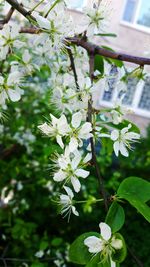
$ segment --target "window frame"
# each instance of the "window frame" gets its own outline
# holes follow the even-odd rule
[[[124,103],[124,106],[130,109],[137,115],[141,117],[150,118],[150,111],[140,108],[138,106],[139,103],[142,95],[142,93],[144,89],[145,82],[142,80],[140,80],[136,87],[132,103],[131,105],[125,105]],[[103,100],[104,90],[105,92],[104,88],[103,88],[100,93],[99,100],[99,105],[102,106],[106,107],[111,108],[115,105],[113,105],[117,99],[118,93],[117,88],[115,88],[112,95],[112,99],[109,101]]]
[[[133,21],[131,22],[126,21],[123,19],[127,3],[128,0],[124,0],[123,9],[123,11],[121,15],[121,24],[135,29],[143,32],[150,33],[150,27],[138,24],[137,22],[140,10],[140,8],[142,4],[142,0],[134,0],[137,1],[137,5],[134,16]]]

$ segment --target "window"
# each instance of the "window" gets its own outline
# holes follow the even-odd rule
[[[74,9],[81,9],[85,1],[83,0],[70,0],[70,3],[68,7]]]
[[[123,15],[123,21],[130,23],[131,23],[136,26],[139,26],[150,27],[150,1],[148,0],[126,0],[125,5],[125,7]]]
[[[142,109],[150,111],[150,78],[149,76],[146,80],[142,93],[139,103],[139,108],[143,108]]]
[[[129,78],[126,93],[123,99],[123,104],[128,107],[133,109],[135,113],[141,116],[148,117],[150,118],[150,78],[148,75],[145,80],[146,81],[141,80],[140,82],[135,78]],[[114,102],[115,104],[116,99],[121,97],[122,93],[121,92],[118,96],[118,92],[116,88],[116,84],[114,80],[111,80],[111,82],[109,85],[109,90],[105,91],[103,90],[101,93],[99,104],[107,107],[111,107]]]

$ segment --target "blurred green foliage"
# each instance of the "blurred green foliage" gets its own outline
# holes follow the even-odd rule
[[[89,178],[83,182],[82,189],[82,193],[79,194],[79,198],[87,200],[87,203],[77,207],[80,213],[80,219],[72,216],[69,223],[59,215],[57,215],[57,209],[52,200],[56,197],[58,187],[52,181],[52,171],[50,164],[53,157],[53,153],[59,149],[56,143],[47,138],[42,137],[37,127],[53,109],[53,105],[50,101],[50,88],[48,84],[48,78],[51,72],[47,68],[43,67],[38,74],[38,80],[33,77],[24,88],[25,93],[20,102],[15,104],[10,103],[7,112],[8,118],[3,125],[0,125],[0,184],[1,196],[5,189],[5,197],[13,190],[13,197],[7,205],[1,198],[0,217],[0,266],[25,267],[72,266],[76,266],[68,262],[68,248],[70,243],[79,235],[85,232],[92,231],[98,231],[98,223],[105,220],[104,206],[101,203],[93,204],[95,198],[99,198],[99,189],[98,182],[93,169]],[[121,156],[118,161],[114,155],[112,158],[110,147],[101,148],[101,146],[97,146],[97,153],[99,165],[103,176],[105,179],[105,185],[109,198],[116,193],[120,183],[123,179],[129,176],[138,176],[148,180],[150,167],[150,127],[147,138],[143,138],[136,146],[134,153],[131,153],[129,158],[125,159]],[[143,217],[136,212],[128,203],[122,203],[125,210],[126,218],[126,222],[121,232],[125,238],[129,249],[139,257],[146,267],[150,267],[149,247],[150,233],[148,230],[148,224]],[[137,267],[129,251],[128,256],[123,266],[130,267]]]

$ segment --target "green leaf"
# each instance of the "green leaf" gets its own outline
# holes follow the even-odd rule
[[[49,245],[47,241],[43,241],[40,243],[40,247],[39,250],[43,250],[47,249],[47,248]]]
[[[116,239],[120,239],[122,241],[123,245],[121,249],[115,250],[114,249],[114,253],[112,255],[112,260],[117,263],[120,263],[124,261],[126,257],[127,253],[127,250],[124,238],[123,237],[120,233],[116,233],[113,235],[115,238]]]
[[[114,64],[116,66],[120,68],[124,66],[124,65],[123,61],[117,59],[113,59],[104,57],[106,61],[110,64]],[[116,51],[111,48],[106,46],[103,46],[101,47],[109,51],[114,52]]]
[[[121,184],[117,192],[118,196],[126,200],[133,206],[137,209],[139,213],[141,213],[148,222],[150,222],[150,207],[145,203],[150,200],[150,184],[149,182],[137,177],[128,177],[130,178],[126,178]]]
[[[110,260],[103,261],[105,260],[102,261],[100,258],[100,254],[98,254],[92,258],[88,263],[86,266],[87,267],[110,267],[111,265]],[[116,263],[116,267],[119,267],[119,263]]]
[[[99,55],[95,55],[94,62],[94,69],[95,71],[98,70],[102,75],[104,72],[104,62],[103,57]]]
[[[101,267],[102,266],[100,262],[101,261],[100,256],[100,254],[96,254],[98,255],[92,257],[90,261],[87,263],[86,267]]]
[[[87,232],[89,233],[85,233],[78,237],[71,245],[69,251],[69,258],[71,262],[82,265],[86,264],[91,260],[92,256],[91,252],[90,254],[87,247],[87,246],[84,245],[84,241],[87,237],[92,236],[100,237],[100,234],[95,232]]]
[[[125,220],[125,215],[124,210],[116,201],[114,202],[113,202],[109,209],[109,210],[107,214],[105,222],[111,227],[113,233],[117,232],[118,231],[122,228],[123,225]]]

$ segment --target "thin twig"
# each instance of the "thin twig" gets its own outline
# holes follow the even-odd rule
[[[71,66],[74,76],[76,87],[78,92],[80,90],[78,80],[78,78],[75,65],[73,54],[71,49],[70,46],[67,50],[68,52],[71,64]]]
[[[0,20],[0,24],[4,24],[8,23],[11,18],[14,11],[14,9],[12,6],[3,20]]]
[[[108,206],[107,199],[104,186],[103,178],[100,171],[100,168],[97,162],[96,154],[95,145],[93,137],[90,138],[90,139],[92,155],[92,160],[95,167],[97,178],[99,182],[101,194],[104,200],[104,202],[106,213],[108,210]],[[90,68],[90,77],[92,82],[93,82],[94,68],[94,54],[90,54],[90,62],[89,60]],[[92,106],[92,99],[91,97],[88,103],[88,121],[92,123],[92,115],[93,111]]]
[[[128,250],[132,257],[139,267],[144,267],[144,265],[137,257],[132,250],[128,247]]]

